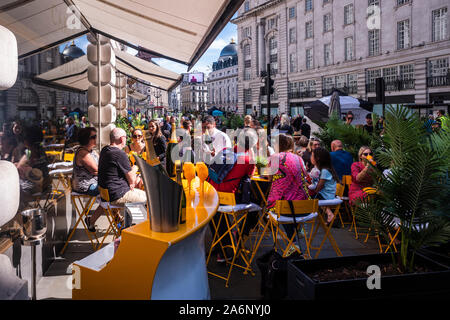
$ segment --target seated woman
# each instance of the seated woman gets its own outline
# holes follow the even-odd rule
[[[367,159],[368,156],[373,156],[373,153],[369,147],[364,146],[359,149],[358,157],[360,161],[352,164],[351,169],[352,183],[349,189],[349,201],[351,205],[355,204],[357,200],[363,199],[367,194],[362,190],[367,187],[372,187],[374,183],[372,176],[370,174],[370,167],[369,162]]]
[[[92,127],[88,127],[80,130],[78,136],[78,142],[80,143],[80,147],[75,152],[73,164],[72,190],[78,193],[85,194],[96,196],[99,194],[98,185],[98,166],[99,156],[95,150],[97,134],[96,129]],[[95,232],[95,222],[102,213],[102,209],[100,205],[90,217],[86,217],[85,221],[89,231]]]
[[[306,178],[307,173],[302,159],[297,155],[293,153],[294,145],[293,137],[283,134],[279,134],[279,153],[273,155],[270,159],[270,166],[273,167],[272,163],[278,164],[278,170],[274,176],[271,189],[268,198],[268,202],[267,209],[272,210],[274,209],[277,200],[305,200],[309,199]],[[295,227],[290,224],[283,225],[287,235],[290,239],[295,231]]]
[[[48,160],[44,150],[41,145],[43,138],[42,130],[37,126],[32,126],[25,129],[24,134],[24,146],[27,148],[25,154],[16,165],[19,173],[21,192],[21,206],[26,205],[26,203],[32,200],[31,195],[34,193],[39,193],[47,190],[51,183],[51,177],[49,176],[48,165]]]
[[[315,191],[315,197],[321,200],[331,200],[335,199],[336,195],[336,186],[339,179],[331,163],[331,158],[330,153],[325,149],[320,147],[313,150],[311,156],[311,161],[314,166],[319,170],[319,175],[317,181],[309,186],[309,189]],[[334,217],[332,212],[328,207],[326,210],[328,216],[327,223],[330,223]]]
[[[160,127],[157,122],[156,120],[150,120],[148,126],[148,130],[151,136],[151,139],[156,155],[159,159],[162,165],[165,166],[165,161],[166,161],[165,157],[166,149],[166,140],[164,136],[162,135]],[[149,157],[149,151],[151,150],[147,150],[147,157]]]
[[[143,139],[143,134],[142,130],[138,129],[134,129],[132,132],[132,138],[131,143],[124,148],[124,150],[127,154],[131,152],[135,152],[139,155],[142,155],[145,150],[145,143]]]

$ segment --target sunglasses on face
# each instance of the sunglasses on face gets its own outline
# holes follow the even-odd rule
[[[90,136],[90,139],[96,139],[97,137],[97,135],[92,135],[94,136]]]
[[[363,155],[367,157],[368,156],[373,156],[373,153],[371,152],[369,153],[363,153]]]
[[[134,135],[131,137],[135,138],[139,138],[143,136],[141,135]]]

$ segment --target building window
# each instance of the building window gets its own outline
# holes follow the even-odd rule
[[[332,30],[332,18],[331,13],[324,15],[323,18],[324,32],[327,32]]]
[[[414,78],[414,66],[413,64],[409,64],[407,65],[400,65],[400,79],[404,81],[411,80],[415,79]]]
[[[347,37],[349,38],[345,38],[345,61],[349,61],[353,60],[353,54],[354,50],[353,45],[353,37]]]
[[[306,21],[305,28],[305,37],[306,39],[313,38],[313,23],[312,21],[308,21],[307,23]]]
[[[250,37],[251,37],[251,26],[243,28],[242,33],[244,39]]]
[[[251,80],[251,69],[249,68],[244,68],[244,79],[245,81],[250,80]]]
[[[397,0],[397,6],[402,6],[402,5],[410,3],[410,0]]]
[[[313,50],[311,47],[310,49],[306,49],[306,69],[308,70],[313,68]]]
[[[380,30],[369,30],[369,56],[375,56],[380,54]]]
[[[308,12],[313,10],[313,0],[305,0],[305,11]]]
[[[246,1],[244,5],[244,12],[245,12],[249,11],[250,7],[250,5],[249,1]]]
[[[277,17],[275,17],[268,20],[268,30],[270,30],[276,28],[277,28],[277,19],[278,21]]]
[[[442,9],[434,10],[432,13],[432,41],[434,42],[444,40],[447,38],[447,23],[448,25],[447,13],[448,9],[446,8],[440,8]]]
[[[269,40],[269,49],[271,53],[275,50],[277,49],[277,42],[275,38],[276,37],[271,37]]]
[[[289,19],[292,19],[296,17],[296,8],[294,7],[290,7],[289,10]]]
[[[249,60],[247,59],[251,56],[250,49],[250,45],[248,44],[246,44],[243,49],[243,53],[246,60]]]
[[[346,25],[353,24],[354,20],[354,11],[353,4],[350,4],[344,7],[344,24]]]
[[[397,48],[398,50],[405,49],[410,47],[410,21],[409,19],[407,20],[401,21],[397,23]]]
[[[327,4],[331,2],[331,0],[323,0],[323,5]]]
[[[380,0],[368,0],[368,8],[369,6],[370,10],[368,10],[368,15],[369,17],[375,13],[375,8],[380,6]]]
[[[428,80],[427,78],[428,87],[450,86],[450,77],[449,58],[441,58],[443,59],[430,60],[428,64],[429,65],[428,70]]]
[[[290,28],[289,31],[289,43],[292,44],[296,43],[296,29],[294,28]]]
[[[325,66],[329,66],[332,62],[331,44],[325,44],[324,47],[324,62]]]
[[[251,66],[251,60],[245,60],[244,63],[244,68],[250,68]]]
[[[296,53],[291,53],[289,56],[289,71],[292,72],[290,73],[297,72],[297,58]]]

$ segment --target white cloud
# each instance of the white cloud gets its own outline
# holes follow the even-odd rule
[[[228,43],[223,39],[217,39],[210,45],[209,49],[220,50],[222,50]]]

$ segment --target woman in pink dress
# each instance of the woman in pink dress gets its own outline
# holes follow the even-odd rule
[[[367,159],[368,155],[373,157],[373,153],[369,147],[364,146],[359,149],[358,157],[360,161],[352,164],[351,169],[352,183],[349,189],[349,200],[351,205],[354,205],[356,201],[364,198],[367,194],[362,190],[368,187],[372,187],[374,183],[372,176],[370,174],[370,167],[369,162]]]
[[[277,200],[306,200],[308,196],[306,183],[303,183],[307,175],[303,161],[298,155],[292,153],[294,146],[293,138],[284,134],[279,134],[279,152],[270,157],[270,167],[273,167],[274,164],[278,164],[278,171],[272,176],[272,184],[268,199],[268,209],[273,209]]]

